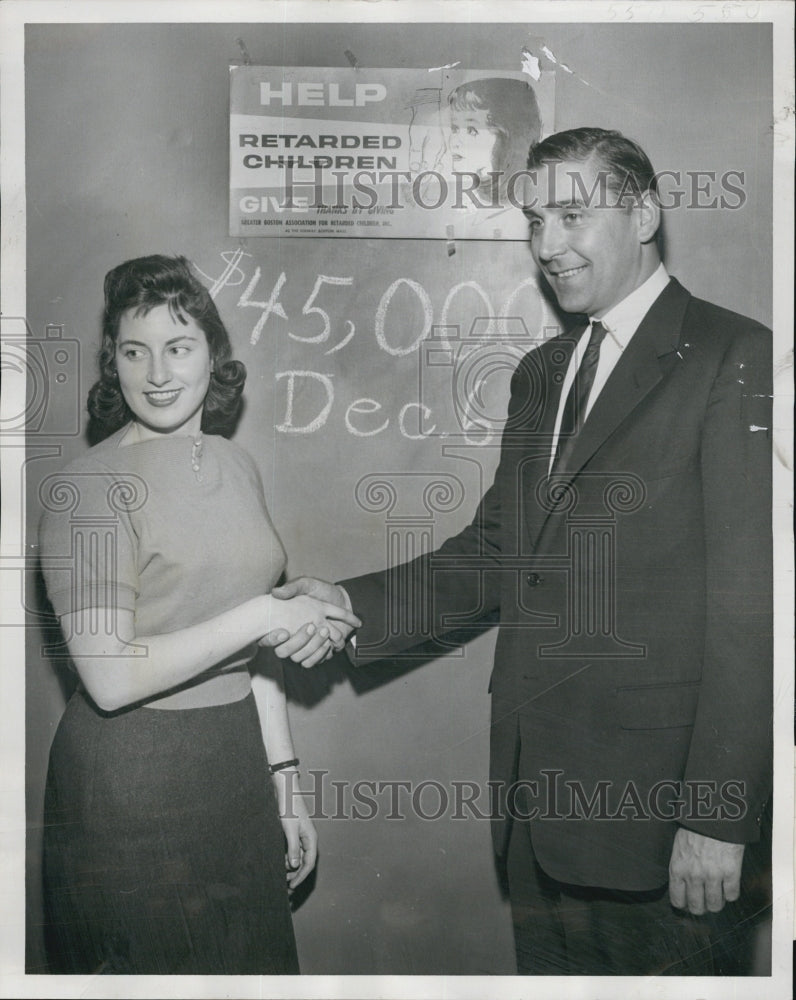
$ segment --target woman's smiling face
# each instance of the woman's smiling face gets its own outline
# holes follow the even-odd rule
[[[206,335],[193,318],[184,314],[174,315],[167,305],[154,306],[146,315],[137,315],[129,311],[121,317],[116,345],[116,365],[122,394],[143,432],[149,432],[148,436],[167,434],[198,434],[201,428],[202,410],[209,385],[212,365]]]

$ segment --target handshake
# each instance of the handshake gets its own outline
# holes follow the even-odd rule
[[[259,640],[259,645],[273,648],[278,657],[291,659],[301,665],[308,668],[328,659],[335,653],[343,649],[348,638],[362,622],[353,614],[348,596],[342,587],[310,577],[300,577],[282,586],[273,589],[270,596],[284,603],[285,612],[290,608],[289,623],[281,624],[282,616],[275,607],[273,617],[281,623],[269,631]],[[292,624],[299,620],[303,623],[297,628]]]

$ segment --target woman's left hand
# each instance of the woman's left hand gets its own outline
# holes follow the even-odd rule
[[[298,772],[292,769],[278,772],[271,777],[276,787],[280,819],[286,839],[286,862],[288,889],[292,892],[311,872],[315,866],[317,858],[317,833],[308,813],[305,801],[299,789]]]

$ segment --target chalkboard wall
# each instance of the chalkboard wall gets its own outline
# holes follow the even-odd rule
[[[28,525],[38,522],[37,484],[88,447],[82,432],[85,394],[93,379],[103,275],[120,260],[153,252],[186,254],[209,279],[238,356],[249,368],[245,410],[236,438],[260,465],[272,514],[289,554],[289,572],[339,578],[380,567],[423,537],[436,544],[468,521],[496,466],[496,438],[486,433],[505,404],[508,373],[516,355],[557,330],[561,320],[539,292],[528,248],[522,243],[460,242],[451,256],[444,241],[344,239],[232,239],[228,237],[228,66],[241,58],[240,38],[254,65],[347,66],[346,49],[366,67],[436,67],[458,61],[472,68],[518,70],[523,42],[539,35],[571,71],[556,76],[556,129],[588,124],[620,129],[643,143],[657,169],[743,172],[744,205],[732,211],[672,209],[665,219],[666,265],[692,292],[771,323],[771,30],[765,26],[529,24],[415,24],[29,25],[26,36],[27,246],[28,323],[38,337],[53,323],[68,341],[76,391],[63,399],[57,449],[28,451]],[[322,852],[316,877],[295,911],[302,970],[309,974],[509,974],[515,971],[508,908],[492,858],[488,823],[454,807],[454,789],[487,781],[489,684],[494,633],[486,631],[445,659],[373,668],[354,678],[341,662],[316,672],[289,671],[293,730],[308,787],[323,795],[328,818],[318,820]],[[27,750],[28,818],[28,956],[31,969],[42,968],[39,892],[41,802],[48,749],[64,703],[64,680],[40,652],[42,635],[31,628],[28,641]],[[429,368],[426,352],[446,336],[456,345],[501,342],[480,400],[481,425],[462,426],[459,404],[469,377],[452,365]],[[383,806],[373,819],[336,803],[334,782],[394,782],[428,783],[420,801],[400,797],[394,810],[373,785],[362,787]],[[434,820],[442,795],[451,797],[443,816]],[[281,310],[264,311],[276,288]],[[41,601],[33,578],[28,604]]]

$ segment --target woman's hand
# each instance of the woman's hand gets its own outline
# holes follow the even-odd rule
[[[270,602],[267,615],[268,625],[260,645],[273,645],[273,640],[267,641],[268,636],[278,635],[284,639],[296,636],[302,651],[301,664],[306,667],[311,667],[324,660],[336,650],[342,649],[348,636],[361,622],[348,608],[304,594],[299,594],[286,599],[269,598]]]
[[[342,633],[340,642],[335,642],[332,634],[332,642],[327,653],[323,654],[317,644],[312,643],[312,631],[308,632],[302,629],[291,635],[284,629],[276,629],[261,638],[259,645],[273,647],[277,657],[282,658],[290,657],[293,661],[305,667],[310,667],[343,648],[348,637],[353,630],[337,621],[336,628]],[[282,600],[294,599],[300,595],[311,596],[320,601],[329,602],[341,609],[351,611],[351,603],[346,592],[341,586],[311,577],[299,577],[273,590],[271,595]]]
[[[288,888],[291,892],[308,876],[315,866],[317,858],[317,833],[309,815],[298,785],[298,772],[292,769],[277,772],[272,777],[277,793],[279,814],[286,840],[286,864]]]

